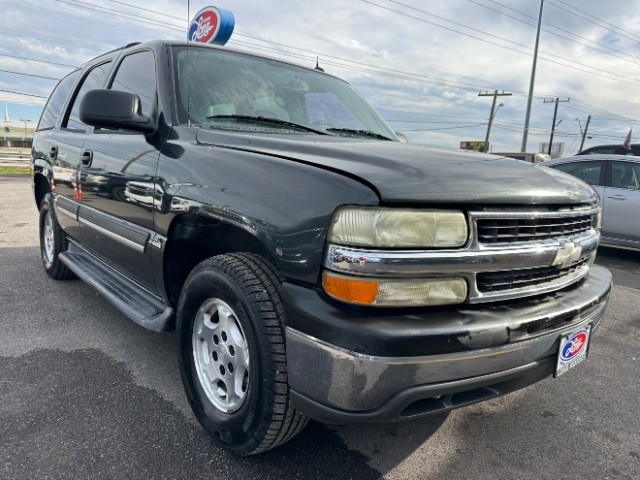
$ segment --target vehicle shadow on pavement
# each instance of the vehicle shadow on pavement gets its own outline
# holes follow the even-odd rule
[[[0,479],[22,479],[27,471],[34,478],[179,478],[270,479],[275,478],[328,479],[375,479],[381,477],[380,466],[386,471],[408,457],[440,427],[447,415],[439,415],[414,422],[344,427],[330,427],[312,421],[300,435],[279,448],[253,457],[237,458],[217,446],[197,423],[189,410],[179,377],[174,333],[159,334],[147,331],[126,318],[89,286],[80,281],[53,282],[41,269],[38,247],[0,248],[0,257],[5,275],[0,276],[0,294],[3,306],[0,315]],[[408,424],[420,427],[418,435],[404,435]],[[344,438],[359,437],[363,431],[368,433],[358,443],[346,442]],[[375,457],[377,468],[372,468],[370,459]]]
[[[200,428],[185,420],[183,413],[153,390],[137,385],[124,364],[113,360],[101,351],[92,349],[67,352],[45,349],[14,357],[0,357],[0,371],[3,379],[0,383],[0,436],[3,440],[0,450],[0,477],[6,479],[23,478],[24,472],[30,472],[33,478],[59,477],[64,473],[65,478],[220,478],[230,479],[312,478],[371,479],[380,478],[380,473],[368,466],[368,456],[349,449],[333,430],[312,421],[305,431],[289,443],[270,452],[247,458],[237,458],[220,449]],[[409,453],[393,442],[400,436],[400,428],[382,427],[388,441],[373,453],[391,452],[389,459],[403,459],[425,441],[427,434],[418,438]]]

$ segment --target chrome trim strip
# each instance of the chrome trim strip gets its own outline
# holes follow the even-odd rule
[[[578,208],[568,210],[552,211],[475,211],[468,212],[473,219],[487,219],[526,219],[549,218],[561,218],[582,215],[594,215],[598,213],[598,208],[586,207],[582,208]]]
[[[147,244],[141,245],[123,237],[107,229],[97,225],[89,221],[82,217],[78,218],[80,223],[99,232],[120,243],[140,253],[144,253]]]
[[[435,275],[469,274],[552,266],[558,251],[568,239],[555,239],[533,245],[504,247],[499,250],[473,250],[475,249],[417,251],[413,250],[373,250],[329,244],[324,262],[325,267],[336,272],[369,277],[415,278],[416,276]],[[600,234],[593,229],[586,233],[569,239],[582,247],[582,255],[589,255],[597,249]]]
[[[78,220],[78,216],[79,206],[77,203],[70,200],[64,197],[62,197],[56,194],[54,197],[54,202],[56,213],[61,213],[66,216],[76,221]],[[68,207],[72,208],[76,211],[69,210]],[[72,205],[67,205],[67,203],[70,204]],[[58,201],[61,199],[63,201]]]
[[[55,204],[56,206],[56,213],[61,213],[66,216],[76,221],[78,220],[78,216],[76,212],[75,215],[73,212],[69,211],[62,207],[56,202]]]

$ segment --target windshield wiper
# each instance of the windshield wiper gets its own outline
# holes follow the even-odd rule
[[[322,135],[330,135],[324,131],[315,129],[304,125],[276,118],[266,117],[262,116],[240,115],[233,114],[231,115],[214,115],[205,117],[208,119],[231,119],[242,120],[287,126]]]
[[[373,131],[356,129],[342,128],[327,128],[326,130],[330,132],[343,133],[347,133],[361,135],[391,141],[393,141],[393,139]]]

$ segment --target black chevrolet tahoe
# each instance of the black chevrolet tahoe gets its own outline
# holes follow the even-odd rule
[[[40,120],[32,151],[33,189],[39,212],[41,255],[46,273],[56,280],[78,277],[98,290],[131,320],[153,331],[177,331],[180,370],[188,399],[199,422],[222,446],[239,455],[256,454],[286,442],[303,429],[308,418],[335,424],[410,419],[486,400],[563,373],[586,358],[590,340],[604,313],[611,287],[609,271],[593,265],[599,240],[600,216],[595,192],[587,185],[560,172],[489,155],[430,149],[402,142],[377,113],[346,82],[322,72],[254,54],[205,45],[158,41],[129,45],[96,58],[62,79],[51,95]]]

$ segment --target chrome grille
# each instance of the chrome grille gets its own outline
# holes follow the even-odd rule
[[[483,244],[512,243],[528,242],[573,235],[587,231],[595,225],[596,217],[592,214],[577,214],[573,216],[530,218],[481,218],[477,220],[477,232],[478,242]]]
[[[477,288],[480,293],[489,292],[502,291],[535,286],[553,281],[575,272],[589,263],[590,255],[585,255],[569,267],[564,268],[552,267],[545,267],[517,270],[481,273],[477,274],[476,281]]]

